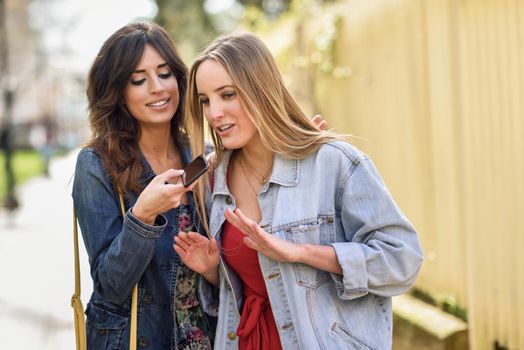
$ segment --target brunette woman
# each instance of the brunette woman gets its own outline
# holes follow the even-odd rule
[[[211,349],[211,338],[207,321],[196,294],[197,274],[184,265],[172,248],[173,238],[180,231],[198,231],[198,222],[190,190],[177,181],[184,167],[192,158],[183,117],[186,82],[186,69],[167,33],[157,25],[149,23],[132,23],[118,30],[103,44],[89,72],[87,91],[92,137],[87,146],[78,154],[73,191],[74,203],[89,259],[93,284],[93,293],[86,309],[87,319],[87,341],[89,349],[128,349],[131,301],[130,295],[134,285],[138,283],[138,347],[152,349]],[[124,194],[126,213],[122,218],[118,192]]]

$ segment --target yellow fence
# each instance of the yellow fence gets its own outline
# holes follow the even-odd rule
[[[495,343],[506,349],[524,349],[524,30],[524,0],[348,0],[338,2],[327,8],[314,8],[292,22],[286,22],[275,28],[264,39],[273,46],[290,84],[308,113],[321,112],[336,131],[355,134],[354,143],[368,153],[376,163],[396,199],[419,231],[426,258],[416,287],[440,299],[467,310],[471,349],[493,349]]]

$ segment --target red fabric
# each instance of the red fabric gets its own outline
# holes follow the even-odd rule
[[[223,256],[226,262],[239,276],[243,282],[244,304],[237,332],[239,339],[239,350],[277,350],[282,349],[276,325],[274,319],[269,301],[267,292],[258,260],[258,256],[256,251],[246,246],[243,242],[244,234],[226,221],[223,228],[222,245],[222,250]]]

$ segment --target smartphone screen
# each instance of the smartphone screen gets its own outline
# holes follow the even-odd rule
[[[184,170],[184,174],[182,176],[182,180],[184,187],[188,187],[194,182],[209,169],[207,161],[204,155],[202,154],[197,157],[189,164],[188,164]]]

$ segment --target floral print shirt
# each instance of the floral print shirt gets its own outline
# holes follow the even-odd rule
[[[178,327],[179,333],[177,348],[179,350],[203,350],[212,349],[208,326],[197,296],[197,286],[198,274],[191,270],[180,261],[176,279],[177,283],[176,288],[175,305],[175,321]],[[179,215],[179,230],[187,232],[192,231],[196,231],[189,206],[181,204]]]

